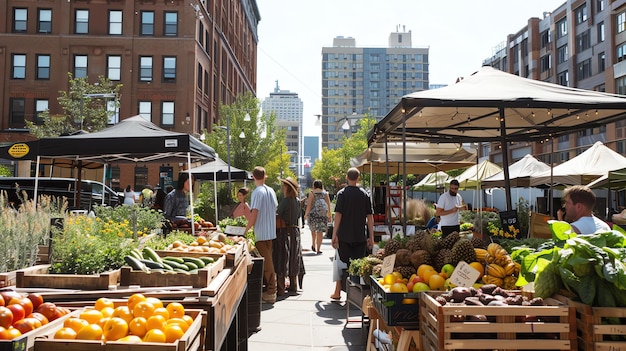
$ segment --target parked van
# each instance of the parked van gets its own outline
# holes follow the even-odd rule
[[[102,197],[104,193],[104,204],[114,207],[122,203],[118,194],[109,187],[100,182],[88,180],[81,180],[80,205],[75,207],[75,200],[78,180],[73,178],[47,178],[38,178],[38,195],[47,195],[67,198],[68,204],[68,208],[73,209],[91,210],[93,206],[102,204]],[[0,177],[0,191],[6,191],[9,202],[13,202],[18,205],[22,202],[19,197],[24,190],[30,200],[34,197],[35,178],[29,177]]]

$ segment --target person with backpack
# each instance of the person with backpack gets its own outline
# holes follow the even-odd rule
[[[312,245],[311,250],[321,255],[321,246],[324,233],[327,229],[329,221],[331,217],[330,206],[330,199],[328,193],[323,188],[322,180],[315,180],[313,183],[313,190],[309,193],[307,207],[305,212],[305,216],[308,220],[309,227],[312,234]]]

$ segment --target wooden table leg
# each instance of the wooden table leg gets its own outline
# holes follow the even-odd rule
[[[417,346],[418,350],[422,350],[421,340],[421,336],[418,330],[402,330],[400,334],[398,345],[397,347],[397,351],[408,351],[412,340],[414,340]]]

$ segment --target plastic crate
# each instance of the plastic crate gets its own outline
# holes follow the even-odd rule
[[[419,305],[417,302],[419,297],[419,293],[392,293],[386,292],[381,284],[379,283],[377,278],[372,276],[370,285],[371,291],[371,298],[374,306],[377,310],[382,318],[388,326],[401,326],[410,329],[419,329]]]

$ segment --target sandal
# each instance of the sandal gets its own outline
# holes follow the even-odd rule
[[[314,246],[312,246],[311,249],[312,252],[315,252],[316,251]]]
[[[332,295],[330,296],[331,300],[336,300],[334,301],[341,300],[341,296],[337,297]]]

